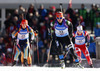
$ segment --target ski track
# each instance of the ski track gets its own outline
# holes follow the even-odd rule
[[[0,71],[100,71],[100,68],[87,68],[81,69],[83,68],[77,68],[67,67],[64,69],[59,68],[61,67],[38,67],[36,66],[28,67],[14,66],[13,67],[9,66],[0,66]]]

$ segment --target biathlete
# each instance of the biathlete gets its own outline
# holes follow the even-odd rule
[[[93,68],[93,64],[91,59],[90,56],[88,49],[85,44],[86,42],[86,38],[89,44],[90,37],[88,33],[86,32],[88,31],[84,31],[82,25],[78,25],[80,26],[77,26],[77,31],[73,33],[73,35],[75,42],[75,50],[78,56],[78,57],[80,64],[82,60],[81,57],[81,50],[85,56],[87,60],[89,65],[90,65],[91,68]]]
[[[56,37],[55,39],[56,41],[56,46],[57,44],[56,52],[58,53],[59,59],[61,63],[61,68],[65,68],[64,56],[62,47],[61,46],[65,45],[64,49],[65,49],[64,51],[66,52],[66,47],[67,48],[69,48],[69,49],[72,54],[74,58],[76,63],[77,63],[78,65],[79,61],[74,51],[73,43],[71,42],[70,37],[72,37],[73,27],[71,22],[65,19],[62,12],[57,12],[56,15],[56,20],[51,23],[50,26],[50,30],[52,31],[48,32],[52,34],[53,31]]]
[[[34,35],[35,37],[33,29],[28,25],[28,21],[24,19],[25,20],[22,20],[19,28],[12,33],[12,38],[18,37],[17,38],[16,52],[14,57],[14,61],[12,66],[14,66],[18,60],[18,56],[19,56],[21,52],[21,59],[22,65],[23,63],[26,67],[27,65],[27,59],[29,59],[28,56],[29,58],[30,54],[29,56],[30,52],[28,52],[29,46],[30,46],[29,41],[29,32],[31,35],[31,40],[34,40]],[[30,59],[30,60],[31,60],[32,59]],[[29,63],[30,63],[30,62],[29,61]]]

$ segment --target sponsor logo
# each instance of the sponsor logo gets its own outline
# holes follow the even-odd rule
[[[84,37],[76,37],[77,41],[78,40],[86,39]]]
[[[56,27],[56,29],[65,29],[67,27]]]

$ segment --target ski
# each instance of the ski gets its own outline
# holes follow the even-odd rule
[[[83,67],[80,63],[75,63],[74,65],[75,67],[84,69],[84,65]]]

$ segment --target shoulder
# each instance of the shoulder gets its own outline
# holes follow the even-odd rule
[[[65,19],[65,21],[67,25],[71,25],[71,22]]]
[[[83,33],[86,35],[88,35],[88,32],[84,30],[83,29]]]
[[[18,31],[22,28],[20,27],[18,27],[17,26],[16,31]]]
[[[50,23],[51,28],[53,25],[54,27],[54,25],[56,21],[56,20]]]
[[[48,11],[46,9],[42,9],[46,12]]]
[[[28,26],[29,31],[33,29],[28,25],[27,28]]]
[[[76,30],[74,33],[73,31],[73,36],[74,38],[77,32]]]

